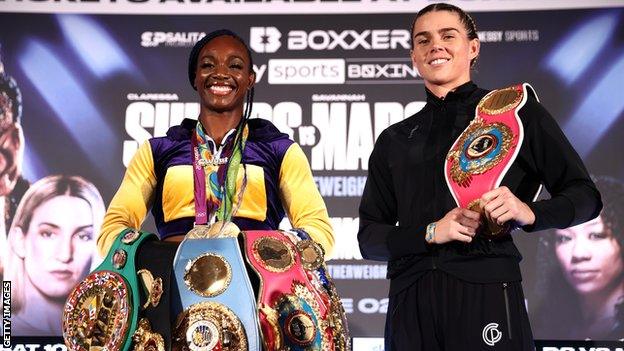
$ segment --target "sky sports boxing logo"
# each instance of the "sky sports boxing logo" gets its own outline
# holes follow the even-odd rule
[[[420,82],[418,70],[413,66],[408,58],[356,58],[346,59],[324,58],[316,59],[269,59],[267,73],[269,84],[373,84],[399,84],[403,83],[414,84]]]
[[[341,84],[345,83],[345,59],[270,59],[268,63],[268,80],[269,84]]]

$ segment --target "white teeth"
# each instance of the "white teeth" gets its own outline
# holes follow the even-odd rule
[[[436,59],[430,62],[431,65],[436,65],[444,63],[448,61],[448,59],[444,59],[440,58],[441,59]]]
[[[230,86],[222,86],[214,85],[209,87],[212,94],[220,96],[224,96],[227,95],[232,92],[233,88]]]
[[[222,92],[230,92],[232,89],[232,87],[228,86],[211,86],[210,88],[215,91]]]

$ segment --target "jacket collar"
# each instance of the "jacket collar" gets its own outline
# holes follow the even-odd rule
[[[170,127],[165,135],[170,138],[174,140],[190,140],[191,134],[194,130],[197,124],[197,120],[189,119],[184,119],[180,125]]]
[[[270,141],[278,139],[288,139],[288,135],[280,132],[271,122],[261,118],[252,118],[247,121],[250,133],[248,141]],[[173,140],[181,141],[184,140],[189,140],[196,127],[198,121],[193,119],[184,119],[180,125],[173,126],[167,131],[166,135]]]
[[[471,81],[469,81],[448,92],[447,95],[443,99],[433,94],[429,89],[425,88],[426,94],[426,101],[437,106],[441,106],[444,102],[462,100],[469,98],[471,94],[477,90],[477,85]]]

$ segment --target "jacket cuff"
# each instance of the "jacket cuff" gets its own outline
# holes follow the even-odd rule
[[[526,232],[532,232],[555,228],[565,228],[571,223],[575,217],[575,208],[568,198],[564,196],[557,196],[557,197],[546,200],[539,201],[527,204],[533,212],[535,216],[534,224],[522,226],[522,229]],[[569,214],[566,216],[563,214]]]
[[[387,239],[387,245],[391,258],[394,259],[409,255],[418,254],[427,252],[427,244],[425,240],[425,226],[398,226],[393,228]]]

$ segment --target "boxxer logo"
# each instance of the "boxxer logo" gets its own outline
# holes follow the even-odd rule
[[[250,46],[255,52],[262,53],[273,53],[277,51],[281,46],[280,38],[282,36],[280,31],[275,27],[250,27]]]

